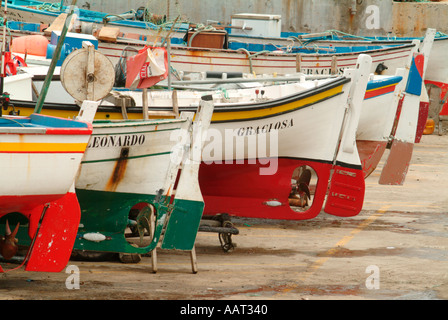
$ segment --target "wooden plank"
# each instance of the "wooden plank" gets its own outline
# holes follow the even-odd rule
[[[50,35],[54,31],[62,31],[64,25],[67,18],[67,13],[61,13],[53,22],[49,27],[45,29],[44,34],[46,35]],[[70,32],[73,30],[74,24],[77,18],[77,14],[73,14],[68,27],[68,32]]]
[[[98,35],[98,39],[102,41],[111,42],[116,42],[118,37],[120,33],[120,29],[117,27],[104,27],[99,31]]]

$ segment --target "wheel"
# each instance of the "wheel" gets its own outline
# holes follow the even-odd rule
[[[136,253],[119,253],[118,256],[119,260],[123,263],[135,264],[140,262],[142,259],[141,255]],[[135,244],[131,244],[131,246],[135,247],[139,247]]]

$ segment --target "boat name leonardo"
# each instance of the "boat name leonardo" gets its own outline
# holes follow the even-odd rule
[[[132,135],[117,135],[99,136],[93,137],[87,148],[98,148],[119,147],[127,147],[141,145],[145,143],[146,138],[144,134],[137,135],[136,134]]]

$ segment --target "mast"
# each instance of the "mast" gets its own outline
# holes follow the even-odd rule
[[[53,76],[56,65],[59,59],[63,44],[64,44],[65,38],[68,31],[68,26],[70,23],[71,18],[74,12],[77,0],[72,0],[72,5],[70,6],[70,10],[65,22],[56,48],[47,74],[40,94],[33,113],[40,113],[43,107],[44,102]]]

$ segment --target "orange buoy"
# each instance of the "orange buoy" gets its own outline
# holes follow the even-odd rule
[[[433,133],[435,128],[435,123],[433,119],[428,119],[426,123],[425,130],[424,128],[423,134],[425,135],[429,135]]]
[[[41,35],[30,35],[28,36],[24,36],[13,39],[11,50],[14,53],[19,53],[40,56],[46,56],[47,51],[47,47],[50,41],[45,37]]]

